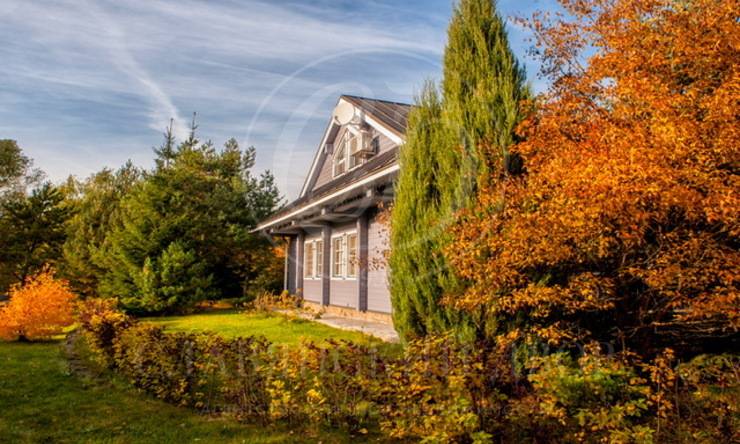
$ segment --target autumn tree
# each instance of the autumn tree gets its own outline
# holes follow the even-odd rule
[[[59,279],[55,279],[53,272],[47,268],[28,278],[21,284],[14,285],[10,292],[10,300],[8,304],[0,308],[0,339],[9,340],[29,340],[46,339],[61,332],[63,328],[73,324],[73,313],[75,296],[71,291],[67,282]]]
[[[526,139],[511,149],[523,157],[527,174],[494,178],[478,196],[477,203],[455,230],[457,241],[446,248],[446,256],[459,275],[471,284],[463,298],[447,298],[450,305],[466,311],[485,311],[494,335],[500,339],[517,337],[556,344],[593,339],[612,343],[647,356],[670,344],[684,355],[736,346],[740,324],[740,294],[738,290],[740,208],[738,99],[740,95],[740,33],[738,1],[696,0],[561,0],[567,14],[552,21],[539,16],[530,22],[543,55],[543,71],[553,85],[538,101],[538,113],[521,128]]]
[[[444,76],[441,87],[441,97],[434,84],[426,85],[409,117],[406,142],[401,151],[400,159],[401,169],[392,216],[390,267],[390,279],[395,325],[398,331],[407,338],[454,328],[467,330],[468,322],[439,303],[443,295],[459,294],[465,287],[440,251],[452,241],[449,229],[460,210],[470,206],[482,182],[488,181],[491,176],[505,173],[511,164],[508,148],[514,139],[514,128],[521,119],[520,103],[527,95],[524,72],[510,49],[504,23],[491,0],[463,0],[456,6],[448,31],[448,42],[444,57]]]

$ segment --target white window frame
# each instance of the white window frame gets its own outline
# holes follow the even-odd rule
[[[332,171],[333,177],[337,177],[347,173],[364,164],[356,154],[362,149],[363,139],[365,137],[363,132],[357,133],[348,127],[344,131],[341,139],[338,144],[335,144],[335,151],[332,160]],[[377,138],[377,145],[379,146],[379,137],[369,134],[370,139],[369,143],[374,145]],[[343,163],[343,170],[337,173],[337,166]],[[353,141],[356,143],[354,153],[351,147]],[[341,159],[337,157],[340,152],[342,153]],[[356,162],[353,166],[353,158]]]
[[[346,263],[345,268],[346,268],[345,273],[346,278],[351,279],[356,279],[359,271],[359,264],[358,260],[359,252],[359,240],[357,232],[348,232],[345,236]],[[354,236],[354,258],[351,257],[350,244],[350,238]],[[354,267],[353,273],[349,274]],[[354,264],[351,262],[354,261]]]
[[[303,279],[314,279],[315,275],[315,245],[313,241],[304,241],[303,252]],[[310,247],[310,254],[308,253]]]
[[[347,160],[347,172],[362,165],[362,163],[357,154],[361,149],[362,139],[361,135],[352,133],[346,140],[346,152],[348,153]],[[355,144],[354,150],[353,152],[352,145],[353,141]],[[357,162],[353,165],[353,161]]]
[[[323,261],[323,240],[319,239],[313,239],[304,241],[304,271],[303,269],[304,279],[315,280],[320,280],[322,277],[323,263],[318,261]],[[311,257],[311,270],[307,270],[308,248],[310,244],[312,252]]]
[[[357,237],[357,242],[360,242],[356,230],[352,230],[331,236],[331,246],[330,250],[331,258],[331,280],[356,280],[359,273],[359,263],[357,266],[357,273],[353,276],[348,275],[349,269],[349,263],[348,238],[351,234]],[[342,248],[339,266],[340,273],[336,273],[337,258],[335,245],[338,239]],[[356,244],[356,255],[359,255],[359,244]]]
[[[344,241],[344,234],[340,235],[332,236],[331,241],[331,278],[334,280],[340,280],[344,279],[344,258],[345,254]],[[337,272],[337,240],[342,247],[341,254],[339,260],[339,272]]]
[[[323,269],[323,240],[314,240],[315,246],[314,244],[315,258],[315,274],[314,272],[315,279],[322,279]]]
[[[348,172],[348,161],[349,155],[348,150],[348,146],[345,144],[346,136],[349,131],[346,131],[343,137],[339,144],[335,145],[335,150],[332,157],[332,173],[333,177],[337,177],[344,174]],[[343,170],[337,173],[337,167],[339,164],[343,164]],[[341,160],[337,158],[340,152],[343,153]]]

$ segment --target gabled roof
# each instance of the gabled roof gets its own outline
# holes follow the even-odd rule
[[[376,99],[372,99],[349,95],[343,95],[340,97],[360,108],[379,122],[402,138],[404,138],[407,125],[408,115],[412,106],[404,103],[388,101]]]
[[[332,118],[317,150],[301,194],[298,198],[282,208],[260,224],[258,229],[267,227],[293,213],[299,211],[310,206],[318,200],[324,200],[337,193],[361,184],[363,180],[376,176],[391,175],[397,171],[397,163],[398,149],[395,148],[376,156],[364,164],[314,189],[311,188],[316,170],[325,154],[323,148],[331,134],[336,134],[336,124]],[[362,111],[367,122],[400,145],[405,139],[405,133],[409,112],[413,106],[404,103],[381,100],[348,95],[341,95],[337,103],[343,100],[350,103]]]
[[[364,113],[365,121],[399,145],[405,140],[405,136],[408,114],[412,106],[404,103],[381,100],[348,95],[341,95],[337,102],[337,107],[343,101],[349,103]],[[312,163],[301,190],[299,197],[306,195],[315,182],[318,168],[325,154],[324,148],[330,138],[335,136],[339,127],[332,116],[326,129],[318,148],[315,153]]]

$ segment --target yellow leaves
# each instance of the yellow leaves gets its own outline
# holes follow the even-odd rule
[[[47,268],[35,275],[29,278],[21,285],[15,285],[10,291],[10,302],[5,306],[0,308],[0,339],[10,340],[23,339],[45,339],[62,332],[63,328],[73,323],[73,312],[75,296],[71,291],[66,281],[55,279],[53,271]]]
[[[553,88],[538,101],[537,113],[521,125],[523,140],[511,149],[522,155],[527,173],[519,177],[492,178],[479,194],[477,204],[455,229],[456,242],[445,251],[449,263],[469,285],[464,295],[451,299],[449,306],[475,313],[488,313],[532,325],[547,341],[556,341],[558,334],[551,326],[553,319],[569,323],[563,330],[580,331],[591,313],[620,311],[620,322],[636,325],[651,324],[662,329],[685,322],[701,322],[701,333],[738,331],[738,269],[740,262],[736,244],[740,231],[740,182],[736,174],[740,138],[736,106],[740,98],[740,70],[737,66],[740,26],[735,9],[714,0],[692,0],[690,9],[662,2],[563,0],[566,9],[574,11],[573,20],[531,23],[543,49],[546,74],[553,80]],[[578,51],[587,45],[594,49],[588,64],[582,67]],[[604,325],[604,335],[615,325]],[[590,272],[588,280],[574,282]]]

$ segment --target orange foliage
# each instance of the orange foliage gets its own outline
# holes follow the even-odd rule
[[[554,344],[573,337],[618,341],[643,352],[669,343],[679,348],[700,350],[713,341],[734,340],[740,330],[740,295],[738,288],[740,216],[740,124],[738,114],[740,99],[740,1],[730,0],[560,0],[572,19],[537,16],[527,22],[535,32],[544,58],[544,73],[554,84],[539,100],[538,112],[521,127],[524,140],[512,149],[524,158],[525,174],[498,178],[479,196],[477,208],[463,216],[456,232],[457,242],[446,251],[454,268],[471,284],[464,295],[446,299],[459,308],[499,319],[520,319],[516,326]]]
[[[70,290],[67,281],[55,279],[52,270],[46,269],[29,278],[23,285],[15,285],[10,291],[10,302],[0,309],[0,338],[6,340],[31,340],[48,338],[61,332],[63,328],[73,323],[73,312],[75,296]]]

